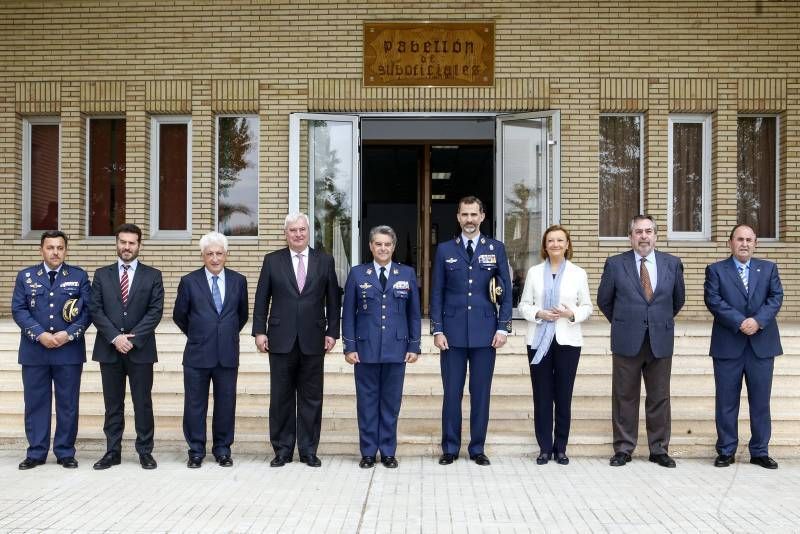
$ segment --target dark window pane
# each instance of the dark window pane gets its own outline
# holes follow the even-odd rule
[[[30,153],[30,230],[49,230],[58,228],[58,195],[59,185],[58,181],[59,149],[59,126],[54,124],[50,125],[35,124],[31,126]]]
[[[160,124],[159,151],[159,230],[187,230],[187,150],[188,128],[186,124]]]
[[[628,225],[631,218],[640,212],[641,134],[641,118],[637,116],[601,116],[600,121],[599,166],[599,236],[604,237],[619,237],[628,235]]]
[[[672,170],[673,192],[672,204],[673,208],[672,230],[678,232],[703,232],[703,125],[699,123],[673,123],[673,166]]]
[[[258,232],[258,149],[259,141],[258,123],[255,118],[235,117],[220,117],[218,136],[218,228],[221,233],[231,236],[256,236]]]
[[[738,153],[737,160],[737,222],[750,225],[756,232],[757,237],[776,238],[776,117],[771,117],[738,117],[737,138]]]
[[[126,132],[126,124],[124,119],[90,119],[89,127],[89,236],[108,236],[113,234],[116,227],[125,222]]]

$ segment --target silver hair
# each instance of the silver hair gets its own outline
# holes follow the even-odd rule
[[[648,220],[653,223],[654,234],[658,234],[658,226],[654,219],[651,215],[645,214],[638,214],[631,219],[629,225],[629,236],[632,235],[634,225],[639,221],[644,220]]]
[[[397,244],[397,237],[395,232],[390,226],[386,225],[380,225],[372,228],[369,233],[369,242],[372,243],[373,239],[376,234],[382,234],[387,235],[391,237],[393,246]]]
[[[287,230],[290,224],[292,224],[302,219],[305,222],[307,229],[310,225],[309,218],[305,213],[299,212],[289,213],[285,218],[284,225],[284,230]]]
[[[202,254],[208,247],[217,245],[222,247],[226,253],[228,250],[228,238],[223,234],[216,231],[212,231],[201,237],[199,241],[199,247]]]

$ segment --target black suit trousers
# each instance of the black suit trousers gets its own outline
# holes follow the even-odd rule
[[[134,363],[124,356],[120,356],[115,363],[100,363],[105,410],[104,432],[106,436],[108,452],[120,452],[125,423],[124,418],[124,405],[126,389],[126,375],[129,381],[134,408],[136,437],[135,447],[139,454],[151,453],[153,449],[154,421],[151,393],[153,381],[153,363]]]
[[[188,453],[191,458],[203,458],[206,454],[207,419],[210,383],[213,383],[213,395],[214,401],[212,427],[212,453],[216,459],[231,455],[231,446],[234,440],[237,380],[239,368],[218,366],[211,368],[201,368],[184,365],[184,406],[183,429],[185,438],[189,447]]]
[[[303,354],[296,340],[292,349],[288,354],[269,353],[271,398],[269,412],[270,441],[276,455],[291,458],[296,444],[300,456],[316,455],[320,437],[323,398],[324,354]]]

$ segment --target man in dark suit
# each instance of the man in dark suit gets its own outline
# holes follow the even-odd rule
[[[234,439],[236,392],[239,358],[239,333],[248,319],[247,281],[243,275],[225,267],[228,251],[228,239],[220,232],[210,232],[201,238],[199,244],[204,267],[182,277],[179,284],[173,314],[173,321],[187,337],[183,358],[185,395],[183,425],[184,435],[189,446],[187,468],[199,468],[206,453],[206,423],[210,382],[213,382],[214,407],[212,428],[213,440],[212,452],[218,464],[224,467],[232,467],[231,446]]]
[[[40,251],[43,262],[19,271],[17,275],[12,300],[12,315],[21,332],[18,360],[22,367],[26,436],[29,444],[25,458],[18,466],[20,470],[27,470],[45,463],[50,446],[52,394],[55,390],[56,410],[56,427],[53,445],[53,451],[59,464],[66,468],[77,468],[79,463],[75,460],[75,443],[78,427],[80,381],[83,364],[86,360],[84,334],[90,322],[88,307],[90,288],[87,273],[80,268],[64,263],[67,252],[67,237],[62,231],[48,231],[41,234]]]
[[[755,232],[749,225],[740,224],[734,227],[729,238],[731,257],[707,266],[704,288],[704,298],[707,307],[714,317],[710,348],[714,369],[716,392],[715,418],[718,437],[716,447],[718,455],[713,465],[724,468],[734,462],[738,443],[738,419],[742,382],[742,378],[746,379],[750,414],[751,438],[749,443],[750,463],[769,469],[777,469],[779,464],[767,454],[771,431],[770,400],[774,361],[774,357],[783,354],[776,317],[782,305],[783,291],[776,264],[753,257],[757,243]]]
[[[340,294],[332,256],[309,247],[309,221],[305,214],[297,213],[286,216],[284,227],[288,247],[265,255],[262,266],[255,296],[252,331],[258,351],[269,352],[270,372],[270,402],[269,415],[270,439],[275,455],[270,466],[279,467],[291,462],[296,442],[301,462],[313,467],[318,467],[322,464],[317,455],[321,425],[323,394],[324,354],[332,349],[339,334]]]
[[[137,452],[143,469],[154,469],[158,466],[152,455],[154,430],[154,421],[151,394],[153,379],[153,365],[157,358],[155,330],[162,318],[164,295],[161,271],[140,263],[137,258],[141,247],[141,231],[137,225],[125,223],[116,230],[116,248],[118,259],[114,264],[96,269],[92,284],[91,313],[97,332],[92,359],[100,363],[105,409],[104,431],[107,439],[107,453],[92,466],[99,471],[121,463],[121,443],[124,427],[124,408],[126,375],[129,381],[134,408]]]
[[[360,468],[372,468],[375,464],[377,453],[381,453],[381,463],[388,468],[396,468],[397,422],[401,404],[406,363],[416,362],[420,352],[421,322],[419,294],[416,273],[412,267],[391,262],[397,239],[394,230],[388,226],[377,226],[370,231],[369,245],[374,261],[352,268],[347,278],[342,315],[342,334],[346,361],[354,366],[361,457]]]
[[[439,460],[440,465],[448,465],[458,458],[461,445],[461,405],[468,364],[470,375],[469,389],[471,401],[470,418],[471,439],[468,448],[469,458],[479,465],[491,465],[484,449],[489,416],[491,385],[497,349],[505,344],[507,335],[511,330],[512,296],[509,264],[504,246],[501,242],[480,234],[480,226],[485,216],[482,202],[473,195],[459,200],[457,219],[463,232],[456,239],[443,242],[437,247],[434,261],[431,287],[430,322],[435,345],[440,351],[440,362],[443,387],[442,432],[442,454]],[[489,293],[490,281],[499,278],[503,290],[498,310]]]
[[[674,319],[685,302],[685,290],[682,263],[679,258],[656,250],[657,226],[650,215],[636,215],[629,225],[629,234],[632,250],[606,259],[597,295],[598,306],[611,324],[612,376],[612,416],[614,456],[610,460],[610,466],[622,466],[629,462],[638,440],[640,389],[643,376],[646,390],[645,409],[650,461],[667,468],[675,467],[675,461],[667,454],[671,432],[670,382],[674,337]]]

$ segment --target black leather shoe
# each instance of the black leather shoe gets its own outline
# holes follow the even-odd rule
[[[109,468],[115,465],[120,465],[121,461],[121,457],[119,453],[113,452],[107,452],[104,456],[93,465],[93,469],[98,470],[104,470]]]
[[[441,465],[449,465],[453,463],[454,461],[458,459],[458,455],[447,453],[445,453],[440,456],[438,463]]]
[[[37,466],[45,464],[45,460],[38,460],[27,457],[18,465],[19,470],[26,470],[31,469]]]
[[[750,462],[752,464],[758,465],[764,468],[769,469],[778,469],[778,463],[770,457],[765,455],[766,456],[751,457]]]
[[[734,463],[735,463],[735,455],[733,454],[729,455],[719,454],[714,461],[714,467],[727,467]]]
[[[569,459],[566,455],[565,453],[564,453],[559,452],[555,453],[555,458],[556,462],[560,465],[568,465],[570,460]]]
[[[484,453],[480,453],[469,457],[478,465],[483,466],[487,466],[491,464],[489,459]]]
[[[225,455],[217,458],[216,459],[217,462],[219,466],[224,467],[230,467],[234,464],[230,455]]]
[[[146,470],[151,470],[157,468],[157,464],[153,456],[149,453],[144,453],[139,456],[141,467]]]
[[[270,461],[270,466],[273,467],[281,467],[288,463],[292,463],[292,459],[287,457],[279,456],[275,456],[271,462]]]
[[[373,468],[375,466],[375,462],[376,460],[374,456],[366,456],[362,457],[359,463],[359,467],[363,469]]]
[[[551,454],[541,453],[537,456],[536,461],[537,465],[544,465],[548,463],[551,458]]]
[[[627,464],[627,463],[631,461],[631,455],[627,453],[617,452],[610,460],[609,464],[614,467],[623,466]]]
[[[187,468],[193,469],[200,468],[202,464],[202,458],[198,457],[189,457],[188,461],[187,462]]]
[[[77,460],[73,457],[64,457],[57,460],[58,464],[65,468],[72,469],[77,468],[78,464]]]
[[[314,454],[306,456],[300,456],[300,461],[304,463],[310,467],[319,467],[322,465],[321,460]]]
[[[398,466],[398,462],[395,456],[385,456],[387,457],[382,456],[381,459],[381,463],[387,468],[397,468]]]
[[[657,464],[663,467],[670,468],[675,468],[676,464],[674,460],[666,453],[660,454],[650,454],[649,461]]]

